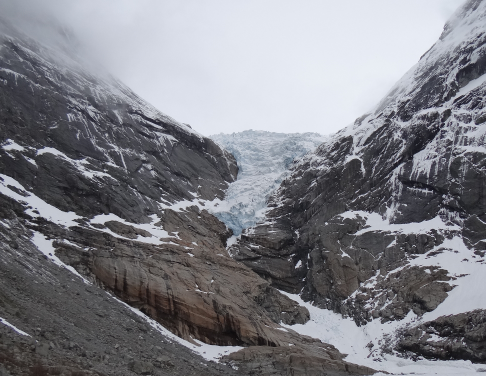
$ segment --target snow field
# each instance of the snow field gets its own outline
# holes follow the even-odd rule
[[[438,375],[471,375],[486,367],[480,364],[473,364],[469,361],[437,361],[421,360],[415,361],[398,357],[393,355],[379,355],[377,349],[380,342],[388,335],[392,335],[399,328],[409,323],[419,322],[415,314],[411,313],[400,322],[393,321],[383,324],[378,320],[374,320],[366,325],[358,327],[352,319],[342,317],[341,315],[328,310],[318,308],[309,303],[303,301],[299,295],[280,292],[308,309],[310,314],[310,321],[305,324],[287,325],[281,323],[282,326],[293,330],[301,334],[320,339],[321,341],[334,345],[342,354],[347,354],[346,361],[397,375],[421,375],[425,376]],[[386,374],[381,372],[376,374],[381,376]],[[370,342],[374,347],[369,346]]]

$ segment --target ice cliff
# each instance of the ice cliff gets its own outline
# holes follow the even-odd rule
[[[230,185],[226,193],[224,202],[214,209],[214,214],[233,230],[235,235],[241,234],[242,230],[252,226],[263,219],[267,210],[266,202],[268,198],[278,187],[288,173],[288,169],[294,160],[313,150],[328,137],[315,133],[280,133],[261,131],[249,130],[231,134],[219,134],[211,136],[213,140],[233,154],[237,161],[239,169],[237,180]]]

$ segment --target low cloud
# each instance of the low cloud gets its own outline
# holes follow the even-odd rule
[[[285,132],[316,131],[324,134],[334,132],[348,124],[378,102],[396,80],[400,78],[438,38],[445,20],[464,0],[411,0],[399,2],[380,0],[338,2],[329,0],[311,0],[299,3],[288,0],[247,0],[243,2],[220,0],[95,0],[0,0],[0,7],[27,27],[33,17],[48,21],[55,18],[72,28],[87,51],[139,94],[164,112],[180,121],[188,123],[203,134],[239,131],[250,128]]]

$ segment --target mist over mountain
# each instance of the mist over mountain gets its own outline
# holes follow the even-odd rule
[[[165,0],[92,0],[74,1],[52,0],[3,0],[39,18],[55,18],[72,29],[84,50],[82,55],[98,61],[140,96],[181,122],[187,123],[204,135],[245,131],[250,128],[278,132],[315,132],[323,134],[333,133],[351,123],[377,103],[410,66],[414,64],[439,36],[445,21],[464,0],[414,0],[394,2],[374,0],[370,3],[355,0],[345,3],[328,0],[309,0],[305,5],[291,1],[269,0],[265,2],[249,0],[243,3],[211,0],[203,4],[196,0],[188,0],[184,3]],[[22,22],[17,25],[28,26],[31,22]]]
[[[209,375],[303,375],[471,374],[485,371],[486,293],[483,282],[486,269],[486,2],[468,0],[451,16],[438,40],[373,109],[337,133],[325,137],[316,133],[277,133],[251,130],[208,137],[157,109],[98,64],[75,35],[35,2],[1,2],[0,18],[0,375]]]

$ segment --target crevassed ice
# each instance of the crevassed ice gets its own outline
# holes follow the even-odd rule
[[[239,167],[238,179],[228,187],[224,204],[214,210],[214,214],[238,235],[246,228],[251,227],[264,218],[266,209],[266,202],[269,197],[278,187],[284,178],[292,161],[313,150],[328,138],[317,133],[280,133],[261,131],[249,130],[231,134],[217,134],[210,137],[235,156]]]

